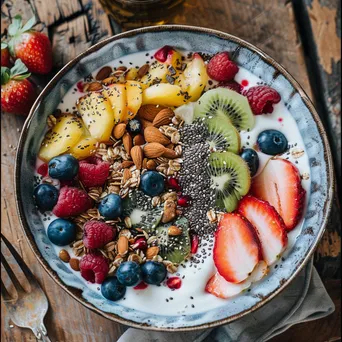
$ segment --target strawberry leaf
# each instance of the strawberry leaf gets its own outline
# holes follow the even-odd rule
[[[6,49],[8,46],[9,45],[5,42],[1,42],[1,50]]]
[[[10,69],[6,67],[1,67],[1,85],[5,85],[10,79]]]
[[[29,30],[36,24],[36,19],[34,15],[32,18],[28,20],[21,30],[21,32],[25,32]]]
[[[12,23],[9,25],[8,29],[8,33],[10,36],[14,36],[18,34],[22,27],[22,19],[20,15],[16,15],[13,19]]]
[[[12,79],[19,80],[19,79],[21,80],[30,76],[30,75],[31,74],[27,73],[28,69],[25,64],[20,60],[22,59],[17,59],[14,65],[10,71],[10,78]]]

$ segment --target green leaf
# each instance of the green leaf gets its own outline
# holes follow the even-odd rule
[[[25,79],[31,76],[31,73],[27,73],[23,74],[12,77],[13,80],[20,81]]]
[[[10,69],[6,67],[1,67],[1,85],[5,85],[10,79]]]
[[[4,49],[6,49],[8,46],[9,45],[5,42],[1,42],[1,50]]]
[[[32,18],[28,20],[21,30],[21,32],[25,32],[29,30],[36,24],[36,19],[34,15]]]
[[[19,75],[21,75],[25,73],[27,73],[28,69],[25,64],[20,60],[22,59],[17,59],[14,65],[10,71],[10,77],[13,78]]]
[[[9,25],[8,30],[8,34],[11,36],[15,36],[20,30],[22,26],[22,19],[20,15],[16,15],[13,19],[11,25]]]

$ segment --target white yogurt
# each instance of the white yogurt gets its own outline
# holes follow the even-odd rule
[[[192,314],[207,311],[224,305],[229,301],[218,298],[204,291],[207,281],[215,272],[215,267],[210,250],[206,246],[208,257],[198,264],[190,266],[190,262],[185,263],[186,269],[180,266],[177,274],[182,280],[182,285],[180,289],[172,291],[166,285],[158,286],[150,286],[144,290],[136,290],[128,288],[124,299],[118,302],[123,306],[150,313],[166,315]],[[254,148],[258,134],[265,129],[276,129],[284,133],[288,140],[290,145],[297,145],[293,148],[304,148],[304,144],[295,121],[286,108],[283,101],[276,105],[272,114],[256,116],[255,126],[251,132],[241,132],[242,146]],[[118,67],[122,65],[129,67],[141,66],[147,62],[152,62],[154,51],[150,51],[148,56],[146,52],[129,55],[109,64],[113,67]],[[85,93],[78,92],[76,84],[68,92],[58,107],[63,112],[72,112],[77,99]],[[244,80],[248,80],[248,85],[245,89],[263,81],[241,67],[236,77],[236,81],[240,83]],[[290,154],[285,156],[298,167],[301,174],[306,173],[310,176],[310,169],[307,154],[296,160]],[[303,224],[303,218],[296,228],[288,234],[289,240],[287,250],[292,248]],[[82,282],[95,291],[100,291],[100,285],[87,283],[81,276],[79,272],[74,272]],[[259,170],[263,170],[265,163],[271,157],[259,152],[260,164]],[[42,215],[42,219],[45,229],[57,217],[48,214],[48,219]],[[308,195],[310,192],[310,179],[301,182]],[[54,245],[57,255],[62,248]],[[73,256],[71,247],[64,248]],[[208,241],[202,241],[202,245],[206,243],[209,245]],[[38,159],[37,166],[42,163]],[[92,75],[97,75],[97,69]],[[204,248],[200,246],[199,250]]]

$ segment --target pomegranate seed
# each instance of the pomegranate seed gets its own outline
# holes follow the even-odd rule
[[[181,287],[182,281],[179,277],[172,277],[168,279],[166,283],[169,288],[172,289],[179,289]]]
[[[172,177],[169,177],[167,181],[167,185],[168,187],[177,191],[181,191],[181,186],[179,184],[178,180],[176,178]]]
[[[38,167],[37,172],[39,174],[44,177],[48,175],[48,165],[45,163],[44,163]]]
[[[193,254],[197,253],[198,248],[199,244],[199,237],[196,235],[192,235],[191,238],[191,253]]]
[[[145,239],[144,238],[140,238],[135,241],[135,242],[132,246],[133,249],[146,249],[147,247],[147,243]]]
[[[148,286],[149,285],[143,282],[140,283],[134,287],[133,288],[133,289],[138,290],[143,290],[147,288]]]
[[[188,207],[190,205],[191,197],[187,195],[183,195],[178,198],[178,205],[182,207]]]
[[[84,85],[82,81],[79,81],[76,85],[79,92],[83,92],[84,88],[83,90]]]

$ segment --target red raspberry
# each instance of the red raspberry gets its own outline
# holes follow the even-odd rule
[[[79,266],[80,268],[81,276],[89,282],[94,283],[101,284],[107,276],[109,270],[109,266],[107,260],[100,254],[86,254],[81,258]]]
[[[84,225],[83,232],[83,242],[85,247],[91,249],[98,248],[102,247],[114,239],[116,231],[110,226],[103,222],[94,220],[93,221],[89,221]]]
[[[61,188],[59,195],[58,201],[53,209],[53,213],[58,217],[64,217],[75,216],[80,214],[86,211],[91,208],[92,208],[93,204],[92,200],[84,190],[77,188],[65,186],[65,187]]]
[[[238,72],[239,68],[235,63],[230,60],[228,52],[221,52],[213,57],[209,62],[207,68],[207,72],[210,77],[211,78],[217,81],[229,81],[233,80],[235,76]]]
[[[233,81],[220,82],[218,85],[218,87],[222,87],[227,88],[236,92],[240,94],[242,93],[242,86],[238,83],[236,81],[232,80]]]
[[[93,157],[89,158],[79,162],[79,173],[78,175],[80,180],[85,187],[90,187],[101,186],[105,183],[107,178],[109,174],[110,164],[104,161],[99,158]]]
[[[269,114],[273,112],[273,105],[278,103],[281,101],[281,97],[279,93],[274,89],[267,86],[255,86],[247,90],[244,94],[247,98],[249,102],[250,106],[252,110],[255,115],[265,114]]]

